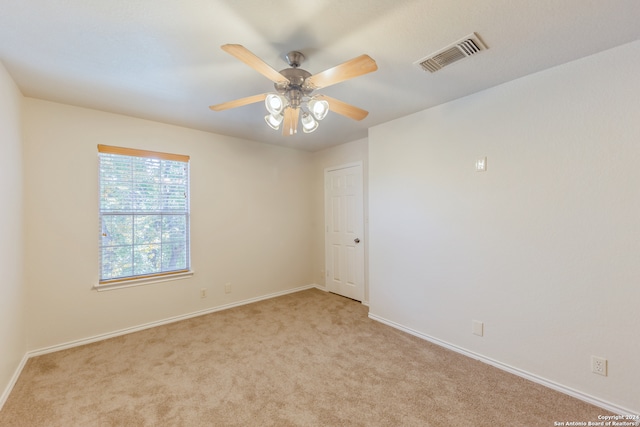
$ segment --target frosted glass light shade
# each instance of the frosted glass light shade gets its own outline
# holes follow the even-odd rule
[[[326,116],[329,111],[329,105],[327,101],[323,100],[311,99],[308,103],[308,107],[311,112],[313,116],[316,120],[321,120]]]
[[[310,133],[314,131],[318,128],[318,122],[313,118],[311,114],[307,113],[304,113],[301,118],[301,120],[303,128],[303,132],[306,133]]]
[[[265,99],[265,106],[268,112],[274,116],[281,114],[285,107],[286,100],[282,96],[275,94],[268,94]]]
[[[282,114],[276,114],[278,115],[271,114],[269,114],[265,116],[265,120],[268,125],[274,130],[278,130],[284,118]]]

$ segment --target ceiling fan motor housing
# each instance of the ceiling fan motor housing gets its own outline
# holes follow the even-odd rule
[[[312,75],[308,71],[298,68],[288,68],[280,71],[280,73],[289,80],[289,83],[274,83],[275,90],[282,94],[286,94],[294,90],[301,92],[305,96],[310,94],[313,90],[312,88],[306,87],[304,85],[305,80]]]

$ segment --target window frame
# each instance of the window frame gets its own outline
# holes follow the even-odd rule
[[[190,156],[129,148],[98,144],[98,219],[99,223],[98,248],[98,283],[94,287],[97,291],[116,289],[182,279],[193,275],[191,264],[191,249],[190,226],[191,219],[190,204]],[[102,227],[104,213],[101,207],[102,199],[101,189],[102,185],[102,176],[100,168],[100,154],[107,154],[182,162],[186,164],[186,174],[187,178],[186,189],[186,212],[177,215],[185,215],[186,221],[186,268],[174,270],[114,278],[102,279],[102,253],[103,245],[102,238],[103,234]],[[161,210],[154,213],[150,212],[131,213],[134,220],[136,215],[162,215]],[[136,246],[132,241],[131,246]]]

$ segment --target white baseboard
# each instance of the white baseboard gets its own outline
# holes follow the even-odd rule
[[[374,320],[435,344],[476,360],[480,361],[515,375],[560,392],[619,415],[637,415],[633,411],[565,386],[512,366],[503,363],[457,346],[417,331],[392,321],[386,319],[371,313],[367,316]]]
[[[21,373],[29,358],[26,353],[19,364],[10,380],[5,389],[0,397],[0,412],[3,407],[18,379]]]
[[[33,357],[71,348],[96,342],[120,336],[188,319],[244,305],[285,295],[317,287],[314,285],[306,285],[299,287],[277,292],[236,302],[214,307],[169,318],[111,332],[51,346],[44,348],[27,352],[28,357]]]
[[[25,365],[29,358],[84,345],[160,326],[196,317],[244,305],[289,294],[294,293],[313,288],[324,289],[314,284],[312,284],[265,295],[215,307],[169,318],[119,330],[72,341],[26,352],[9,383],[0,397],[0,410],[1,410],[17,381]]]

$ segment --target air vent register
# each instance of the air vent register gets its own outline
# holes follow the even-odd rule
[[[476,33],[471,34],[456,42],[414,63],[419,66],[424,70],[433,73],[455,62],[476,54],[481,51],[487,49],[486,45],[482,42]]]

